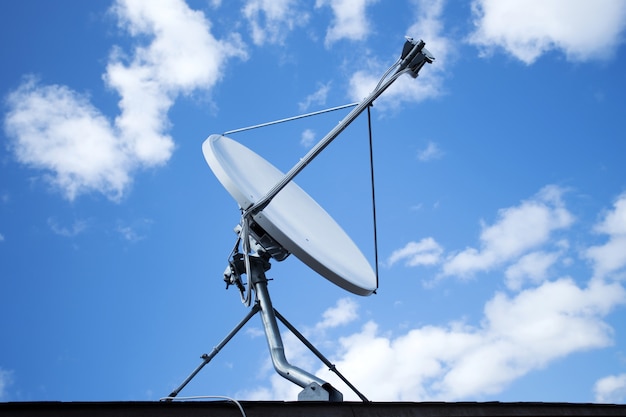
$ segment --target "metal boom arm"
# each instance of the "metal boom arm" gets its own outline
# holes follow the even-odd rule
[[[245,208],[244,216],[250,216],[264,209],[278,193],[320,153],[350,124],[369,106],[401,75],[407,73],[413,77],[417,77],[419,71],[425,63],[432,63],[435,58],[424,48],[425,44],[422,40],[417,42],[410,38],[407,38],[400,58],[385,74],[375,89],[334,128],[309,151],[290,171],[286,173],[282,180],[275,185],[265,196],[249,207]],[[387,74],[397,66],[397,71],[388,79],[384,81]]]

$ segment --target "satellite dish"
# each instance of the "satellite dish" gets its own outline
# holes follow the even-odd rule
[[[211,135],[203,144],[203,154],[208,164],[218,179],[239,205],[242,212],[237,241],[231,253],[224,277],[227,287],[233,283],[239,288],[244,304],[250,307],[252,290],[256,301],[245,318],[208,354],[202,355],[203,362],[165,399],[172,400],[244,325],[253,315],[260,314],[274,368],[280,375],[303,388],[298,396],[298,400],[317,401],[342,401],[344,396],[327,382],[287,362],[277,321],[279,320],[364,401],[368,401],[310,342],[273,307],[269,293],[265,272],[270,269],[270,258],[280,261],[292,253],[312,269],[338,286],[358,295],[369,295],[377,289],[377,276],[362,253],[332,217],[305,192],[293,182],[294,177],[353,121],[400,76],[407,74],[415,78],[426,63],[433,63],[434,57],[424,48],[425,42],[407,38],[400,57],[387,71],[372,92],[285,174],[248,148],[222,135]],[[245,288],[241,275],[247,277],[247,296],[243,296]],[[239,252],[240,242],[243,252]]]
[[[280,245],[322,276],[344,289],[362,296],[369,295],[377,289],[376,275],[366,258],[355,244],[329,214],[292,180],[281,190],[264,209],[252,215],[253,220],[272,238]],[[242,209],[246,210],[267,194],[274,185],[284,178],[285,174],[250,149],[233,140],[221,135],[211,135],[203,144],[203,154],[208,164],[220,182],[237,202]]]

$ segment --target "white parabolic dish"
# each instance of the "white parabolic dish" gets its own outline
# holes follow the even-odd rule
[[[355,244],[329,214],[311,198],[308,194],[292,181],[281,190],[263,210],[253,215],[253,219],[277,242],[315,271],[335,284],[353,293],[360,295],[369,295],[376,290],[376,275],[369,263]],[[235,141],[220,135],[212,135],[203,143],[203,154],[208,164],[220,182],[237,202],[241,208],[247,209],[267,194],[284,176],[282,172],[256,153]]]

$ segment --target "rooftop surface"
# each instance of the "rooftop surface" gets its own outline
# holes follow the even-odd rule
[[[508,403],[492,402],[480,403],[472,402],[454,403],[432,402],[343,402],[339,403],[311,402],[242,401],[237,403],[228,401],[176,401],[172,402],[18,402],[0,403],[0,416],[89,416],[93,417],[116,416],[132,417],[137,416],[218,416],[231,417],[245,416],[249,417],[284,416],[297,417],[301,416],[350,417],[367,417],[394,416],[398,417],[483,416],[626,416],[626,405],[555,403]]]

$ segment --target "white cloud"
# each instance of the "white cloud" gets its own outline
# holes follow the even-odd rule
[[[445,2],[444,0],[412,0],[413,7],[415,8],[415,20],[411,26],[407,29],[407,35],[416,39],[422,39],[427,45],[427,49],[435,55],[438,70],[445,68],[453,51],[452,43],[450,39],[444,36],[445,32],[442,19]]]
[[[614,204],[613,210],[606,213],[604,219],[595,227],[595,231],[609,236],[608,242],[603,245],[590,247],[585,254],[587,258],[591,259],[594,264],[594,272],[596,277],[602,277],[619,270],[626,266],[626,194],[622,194]]]
[[[121,112],[113,122],[92,105],[86,96],[59,85],[41,85],[31,77],[7,97],[9,108],[5,118],[5,130],[12,139],[11,147],[19,162],[45,172],[45,179],[71,200],[84,193],[96,191],[113,200],[119,200],[130,185],[133,172],[138,169],[162,165],[168,161],[174,149],[173,139],[165,133],[169,126],[167,113],[179,94],[189,94],[197,89],[208,90],[221,79],[227,59],[246,56],[237,35],[228,40],[217,40],[210,34],[210,24],[203,14],[192,10],[181,0],[166,0],[157,4],[131,0],[120,0],[111,8],[121,26],[133,36],[150,39],[149,45],[136,47],[129,58],[115,47],[103,77],[107,84],[120,95],[119,105]]]
[[[418,242],[410,242],[402,248],[394,251],[387,260],[387,263],[390,267],[399,261],[404,260],[406,266],[431,265],[439,264],[443,249],[433,238],[429,237],[423,239]]]
[[[377,0],[316,0],[315,7],[320,8],[326,6],[331,7],[334,15],[333,21],[326,34],[325,43],[328,46],[337,41],[344,39],[353,40],[364,40],[369,35],[372,25],[368,20],[366,14],[368,6],[377,2]]]
[[[8,387],[12,384],[13,380],[13,372],[0,368],[0,401],[4,401],[7,397],[7,391]]]
[[[526,64],[531,64],[543,54],[551,50],[558,50],[563,52],[570,61],[586,61],[610,56],[622,41],[622,33],[626,25],[626,3],[621,0],[599,0],[591,2],[586,0],[474,0],[472,6],[476,29],[468,40],[483,49],[483,53],[489,53],[496,48],[501,48]]]
[[[330,90],[330,82],[328,83],[319,85],[318,90],[306,97],[304,101],[303,101],[298,104],[301,111],[306,111],[313,104],[325,106],[328,93]]]
[[[521,293],[512,299],[498,292],[485,306],[485,315],[479,327],[451,323],[447,326],[426,326],[412,329],[395,337],[382,334],[374,322],[367,323],[360,332],[340,340],[340,359],[335,361],[338,369],[372,400],[389,401],[457,400],[501,392],[513,381],[533,371],[540,370],[553,361],[576,352],[605,347],[611,343],[612,329],[601,319],[617,304],[624,303],[626,296],[624,289],[617,285],[595,284],[583,289],[578,287],[571,279],[561,279]],[[340,386],[339,382],[331,380],[334,386]]]
[[[419,161],[425,162],[436,159],[440,158],[443,154],[443,152],[436,143],[430,141],[425,149],[419,150],[417,157]]]
[[[480,236],[481,248],[468,248],[458,253],[448,256],[443,266],[443,275],[468,276],[478,271],[485,271],[521,256],[526,252],[536,248],[548,242],[553,232],[569,227],[573,223],[574,219],[561,200],[562,190],[555,186],[546,186],[535,196],[531,199],[523,202],[518,206],[499,210],[496,222],[490,226],[484,226]]]
[[[31,77],[7,97],[10,109],[5,118],[5,128],[8,136],[13,138],[10,146],[18,161],[32,168],[45,171],[45,179],[62,191],[70,201],[78,195],[94,189],[114,200],[119,198],[130,183],[130,171],[135,163],[131,154],[124,150],[122,141],[107,119],[82,96],[66,87],[57,85],[41,86]]]
[[[626,374],[621,374],[617,375],[611,375],[598,380],[594,386],[595,397],[595,401],[599,403],[623,403],[626,399]]]
[[[548,270],[558,259],[560,254],[556,252],[535,251],[523,256],[514,264],[508,267],[505,272],[505,281],[508,288],[512,290],[518,290],[522,288],[523,283],[527,280],[536,284],[545,280],[548,276]]]
[[[408,75],[404,75],[397,79],[375,102],[377,109],[381,110],[396,109],[407,103],[417,103],[433,97],[437,97],[440,93],[440,88],[441,80],[438,75],[432,73],[435,64],[429,65],[421,70],[419,78],[416,80]],[[349,100],[356,102],[360,102],[371,93],[378,83],[381,77],[387,68],[383,65],[374,59],[370,60],[365,59],[365,63],[368,67],[367,69],[356,71],[351,77],[349,81],[348,94]],[[388,62],[387,67],[393,63]]]
[[[296,27],[304,25],[308,20],[308,14],[303,11],[296,8],[297,1],[293,0],[247,0],[242,11],[250,25],[253,42],[257,45],[262,45],[266,43],[275,44],[280,44],[284,42],[286,35]]]
[[[327,329],[345,325],[357,319],[358,304],[353,300],[349,298],[343,298],[338,300],[335,306],[328,309],[322,314],[323,320],[317,323],[316,328],[319,329]]]
[[[451,51],[451,42],[443,36],[443,25],[441,21],[443,9],[443,0],[420,0],[415,2],[415,22],[407,29],[407,35],[417,39],[422,39],[426,43],[426,47],[435,57],[435,61],[432,65],[428,64],[420,71],[419,78],[415,80],[409,76],[402,76],[392,84],[386,92],[377,99],[376,104],[379,109],[397,108],[406,103],[414,103],[438,96],[441,92],[442,76]],[[364,59],[365,68],[354,73],[349,82],[349,98],[354,101],[360,101],[370,94],[387,68],[392,62],[385,64],[374,58]],[[398,44],[398,57],[401,51]]]
[[[0,233],[0,242],[6,241],[5,240],[5,239],[4,235]]]
[[[606,347],[612,343],[613,332],[603,319],[615,306],[626,303],[626,291],[617,283],[609,284],[594,280],[586,287],[578,287],[571,278],[562,278],[521,292],[512,298],[498,292],[485,304],[484,315],[478,326],[455,322],[445,325],[416,327],[396,336],[381,330],[374,321],[366,322],[359,332],[340,338],[334,354],[330,355],[338,370],[372,401],[444,401],[467,400],[482,396],[500,393],[512,382],[531,372],[541,370],[551,363],[574,353]],[[242,397],[260,400],[295,398],[300,388],[274,375],[270,379],[270,386],[243,392]],[[356,396],[324,366],[319,366],[316,375],[342,391],[346,400],[357,400]],[[308,366],[314,363],[301,356],[304,351],[300,350],[294,355],[290,354],[290,361]],[[615,386],[604,383],[602,390],[607,392]]]
[[[339,339],[338,343],[326,340],[324,345],[339,370],[369,398],[376,401],[443,401],[470,400],[502,392],[513,382],[532,372],[542,371],[552,363],[573,354],[606,347],[613,343],[614,329],[604,320],[616,307],[626,304],[626,291],[619,281],[607,281],[593,277],[585,284],[578,284],[573,278],[566,276],[554,278],[552,267],[570,247],[567,239],[554,239],[555,231],[569,227],[574,219],[561,200],[563,190],[555,186],[547,186],[534,196],[516,206],[500,210],[497,221],[492,226],[485,226],[481,235],[482,248],[473,252],[479,258],[489,260],[477,265],[481,267],[506,267],[504,260],[513,261],[504,271],[505,282],[513,294],[498,291],[484,303],[483,315],[474,323],[453,320],[444,325],[410,325],[397,334],[379,328],[375,321],[366,322],[359,331]],[[408,244],[393,253],[388,262],[389,266],[404,260],[409,265],[440,264],[442,249],[432,237]],[[626,382],[620,374],[599,380],[595,388],[598,401],[620,401],[626,394]],[[604,233],[622,233],[626,227],[622,215],[622,196],[595,229]],[[338,305],[328,310],[317,326],[328,329],[328,323],[352,322],[358,317],[356,306]],[[257,392],[255,399],[295,398],[299,389],[273,377],[271,387]],[[319,364],[317,375],[342,391],[347,401],[358,398],[324,367]],[[311,363],[296,354],[293,358],[294,363]],[[550,251],[536,248],[550,244],[554,249]],[[464,271],[478,270],[475,263]],[[525,281],[532,283],[532,287],[522,288]],[[317,337],[325,337],[324,332],[319,332]]]
[[[315,133],[312,129],[307,129],[302,132],[300,143],[303,146],[307,148],[311,147],[313,145],[315,138]]]

